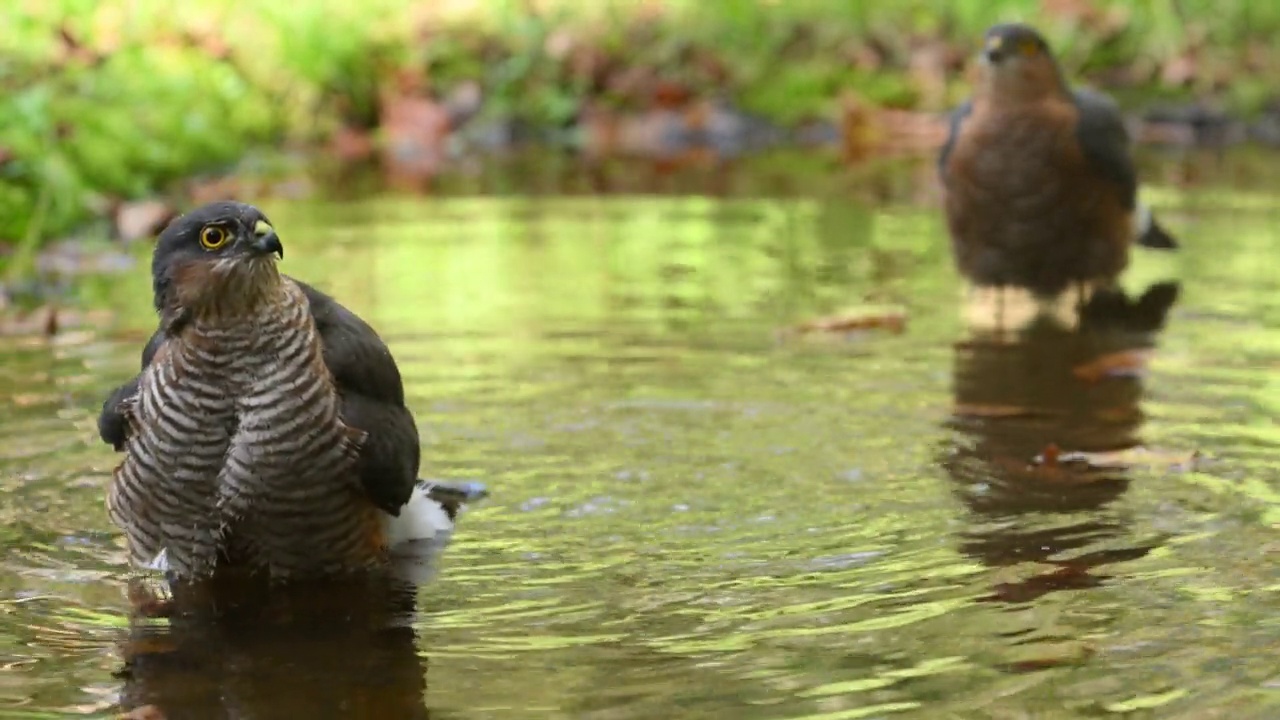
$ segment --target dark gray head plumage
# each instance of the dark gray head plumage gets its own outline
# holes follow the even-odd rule
[[[204,205],[176,218],[161,232],[153,251],[152,268],[154,300],[157,310],[162,310],[172,296],[176,270],[184,265],[225,260],[255,259],[274,254],[283,259],[283,248],[279,238],[265,214],[255,206],[235,201],[220,201]]]

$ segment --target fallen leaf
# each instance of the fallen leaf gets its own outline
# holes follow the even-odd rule
[[[659,79],[654,86],[651,99],[656,107],[666,109],[674,109],[684,106],[692,100],[692,91],[685,83],[663,79]]]
[[[1136,403],[1131,405],[1124,405],[1116,407],[1105,408],[1101,408],[1095,411],[1095,415],[1097,419],[1105,422],[1112,423],[1133,422],[1138,421],[1144,416],[1141,409]]]
[[[147,200],[122,202],[115,208],[114,219],[117,235],[122,241],[129,242],[153,237],[161,232],[168,223],[179,214],[171,204],[162,200]]]
[[[10,402],[15,406],[20,408],[37,407],[49,404],[57,398],[50,394],[26,393],[14,393],[10,398]]]
[[[1057,467],[1061,452],[1056,444],[1050,443],[1044,450],[1041,455],[1037,456],[1037,460],[1042,464],[1049,467]]]
[[[543,52],[551,59],[557,61],[563,61],[571,56],[578,44],[573,34],[566,29],[560,28],[547,34],[543,44]]]
[[[1124,469],[1141,466],[1152,467],[1166,467],[1184,470],[1193,469],[1201,457],[1199,451],[1151,450],[1140,446],[1131,448],[1106,451],[1083,451],[1061,452],[1055,445],[1050,445],[1043,454],[1034,459],[1035,463],[1051,467],[1073,465],[1082,466],[1093,469]]]
[[[189,29],[182,30],[180,37],[180,42],[188,47],[199,50],[216,60],[225,60],[231,57],[232,52],[230,47],[226,42],[216,31],[209,29]]]
[[[949,74],[947,64],[947,48],[941,40],[930,38],[918,41],[910,51],[907,70],[908,76],[918,92],[917,107],[926,110],[938,110],[943,108],[947,101],[947,80]]]
[[[944,141],[948,132],[946,115],[940,113],[875,107],[853,93],[844,93],[841,98],[839,123],[841,151],[844,162],[857,162],[875,154],[888,153],[918,153],[931,152]]]
[[[165,720],[165,716],[161,710],[155,705],[145,705],[133,709],[117,716],[118,720]]]
[[[0,320],[0,336],[48,336],[47,329],[50,322],[50,316],[57,313],[48,306],[44,306],[28,312],[19,311],[6,313]]]
[[[856,93],[847,90],[840,99],[840,142],[842,159],[847,163],[858,163],[871,155],[880,138],[879,125],[870,105]]]
[[[85,45],[71,30],[68,24],[64,23],[56,28],[58,64],[64,64],[70,61],[76,61],[91,66],[95,65],[102,61],[104,57]]]
[[[62,334],[73,328],[98,327],[109,321],[113,315],[108,311],[102,310],[80,312],[70,309],[61,309],[51,304],[42,306],[30,311],[20,311],[13,309],[0,314],[0,336],[11,337],[42,337],[47,338]]]
[[[953,414],[972,417],[993,418],[1026,417],[1042,414],[1031,408],[1021,406],[989,404],[963,403],[957,403],[953,409]]]
[[[1055,591],[1087,589],[1099,586],[1102,579],[1089,573],[1090,568],[1080,567],[1056,567],[1045,572],[1041,572],[1018,582],[1004,582],[993,585],[991,594],[978,599],[982,602],[1028,603]]]
[[[1195,51],[1189,51],[1167,60],[1161,69],[1160,76],[1161,81],[1165,86],[1178,87],[1188,85],[1194,81],[1199,71],[1199,64]]]
[[[1127,350],[1103,355],[1083,365],[1076,366],[1072,371],[1076,377],[1087,382],[1096,382],[1106,377],[1138,376],[1145,372],[1152,353],[1150,350]]]
[[[382,143],[379,148],[383,167],[389,179],[396,185],[416,186],[419,181],[434,178],[440,171],[446,159],[446,142],[451,130],[452,121],[448,108],[428,95],[425,80],[408,71],[401,71],[390,86],[382,90],[379,102],[379,118]]]
[[[1096,652],[1090,644],[1079,641],[1064,641],[1054,643],[1042,642],[1013,651],[1023,657],[1016,657],[995,665],[1008,672],[1019,673],[1028,673],[1063,667],[1080,666],[1087,662]]]
[[[232,176],[192,179],[186,183],[186,192],[193,204],[204,204],[217,201],[230,200],[253,194],[247,191],[243,180]]]
[[[341,162],[356,162],[365,160],[371,157],[375,150],[375,144],[369,133],[363,130],[344,125],[336,130],[329,140],[328,151]]]
[[[802,334],[817,332],[824,333],[840,333],[872,329],[883,329],[898,334],[904,332],[907,319],[907,312],[898,310],[878,312],[854,311],[820,318],[802,323],[795,329]]]

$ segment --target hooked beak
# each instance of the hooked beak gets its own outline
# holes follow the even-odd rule
[[[254,237],[249,241],[249,247],[254,255],[266,255],[275,254],[283,260],[283,247],[278,236],[272,227],[264,222],[259,222],[255,229]]]

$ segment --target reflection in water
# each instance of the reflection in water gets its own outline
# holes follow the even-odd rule
[[[1070,323],[1044,312],[1024,312],[1025,323],[1011,329],[1000,325],[973,330],[968,338],[956,345],[954,360],[954,411],[949,423],[961,437],[941,463],[955,484],[955,492],[974,515],[974,528],[961,535],[961,551],[994,568],[1028,562],[1049,564],[1050,570],[1017,583],[997,583],[992,600],[1023,603],[1055,590],[1095,587],[1105,578],[1090,574],[1092,568],[1143,556],[1151,547],[1096,550],[1062,559],[1067,555],[1124,534],[1124,524],[1095,512],[1126,493],[1130,480],[1124,467],[1113,464],[1057,461],[1058,453],[1110,453],[1140,446],[1142,383],[1138,373],[1179,293],[1176,283],[1154,284],[1135,301],[1119,290],[1096,291]],[[1005,318],[1017,317],[1019,307],[1008,297],[999,297],[994,308]],[[1060,518],[1041,524],[1018,516],[1056,515]]]
[[[1206,717],[1278,717],[1275,604],[1280,437],[1272,422],[1280,406],[1280,282],[1260,258],[1274,255],[1280,205],[1273,194],[1166,194],[1212,243],[1187,243],[1179,319],[1159,335],[1160,357],[1147,378],[1074,379],[1071,368],[1120,347],[1148,348],[1166,308],[1161,289],[1121,303],[1095,302],[1079,334],[1047,322],[1006,337],[977,329],[957,352],[956,279],[934,208],[778,199],[769,174],[733,174],[740,197],[473,197],[482,179],[451,179],[466,197],[270,203],[272,218],[296,239],[289,270],[350,301],[393,345],[423,437],[425,474],[490,481],[495,494],[468,514],[436,581],[421,589],[412,638],[393,618],[331,593],[298,619],[247,607],[218,622],[184,619],[150,637],[129,628],[118,578],[126,558],[102,508],[102,485],[119,457],[95,440],[93,422],[105,390],[136,372],[138,332],[155,327],[145,259],[129,282],[117,277],[94,286],[121,315],[121,334],[99,331],[0,349],[0,717],[109,716],[121,697],[131,708],[154,702],[172,717],[415,717],[467,719],[661,718]],[[1062,458],[1056,476],[1026,467],[1052,441],[1064,451],[1132,446],[1140,440],[1170,454],[1200,450],[1211,460],[1191,471],[1085,469]],[[822,343],[776,342],[775,329],[851,306],[901,305],[910,313],[906,333],[864,332]],[[1137,261],[1135,277],[1164,276],[1173,257]],[[129,676],[117,679],[123,634]]]
[[[126,710],[151,706],[168,718],[425,718],[425,661],[418,656],[412,622],[415,602],[413,585],[385,577],[376,579],[272,590],[224,580],[217,586],[179,586],[174,591],[175,615],[168,625],[134,623],[122,644],[123,667],[120,705]]]

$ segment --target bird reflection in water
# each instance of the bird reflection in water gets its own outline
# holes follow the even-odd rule
[[[122,657],[120,707],[133,718],[363,718],[412,719],[430,717],[425,704],[426,662],[418,653],[413,623],[417,588],[423,577],[414,577],[403,565],[420,560],[406,560],[395,572],[269,588],[246,578],[222,577],[218,581],[173,583],[171,601],[166,607],[167,623],[137,619],[120,644]]]
[[[1020,305],[1013,289],[1001,289],[988,310],[974,300],[968,308],[970,332],[955,348],[953,378],[955,408],[949,424],[956,434],[954,446],[944,449],[942,463],[954,484],[954,491],[971,512],[971,527],[961,535],[960,550],[992,568],[1010,568],[1028,562],[1049,568],[1017,582],[999,583],[985,602],[1027,602],[1057,590],[1095,587],[1107,579],[1096,568],[1144,556],[1152,546],[1114,547],[1125,531],[1124,522],[1100,511],[1125,493],[1131,479],[1121,463],[1088,462],[1088,457],[1140,448],[1142,380],[1140,372],[1178,295],[1177,283],[1159,283],[1135,299],[1116,289],[1097,290],[1082,306],[1070,302],[1069,318],[1055,316],[1029,297]],[[1082,462],[1066,453],[1083,453]],[[981,327],[982,320],[1001,319]]]

